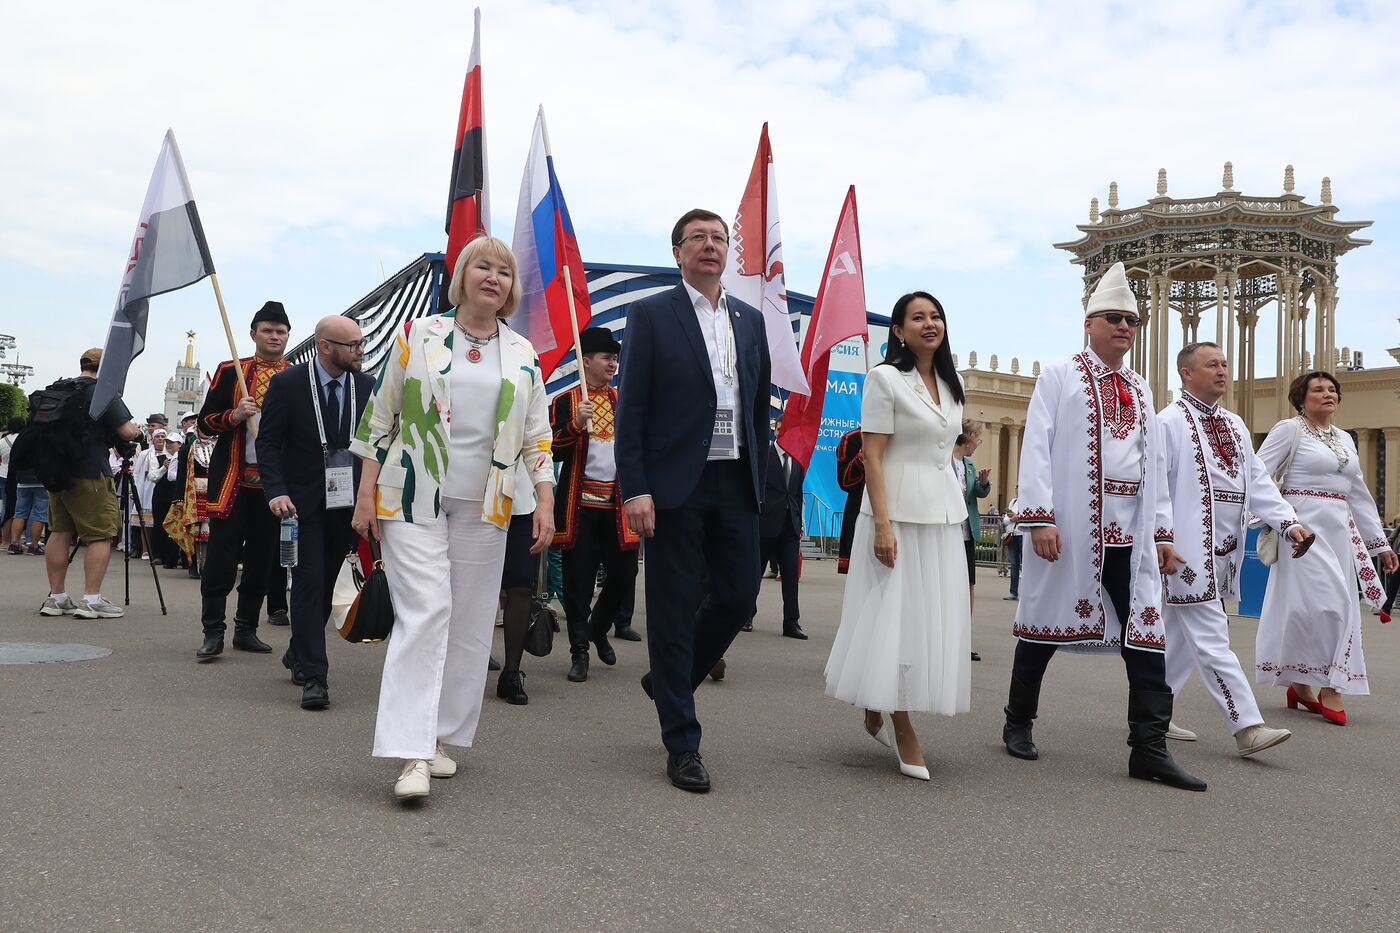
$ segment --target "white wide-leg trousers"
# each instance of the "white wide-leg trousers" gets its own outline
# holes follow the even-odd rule
[[[380,523],[383,559],[395,610],[395,624],[387,645],[373,749],[373,756],[409,759],[432,759],[438,738],[450,745],[471,746],[480,717],[501,580],[506,531],[482,521],[482,501],[443,498],[443,517],[428,525],[386,520]]]
[[[1237,657],[1230,648],[1227,615],[1218,599],[1209,602],[1190,605],[1166,604],[1164,616],[1166,628],[1166,678],[1174,694],[1179,697],[1193,670],[1198,670],[1207,689],[1221,711],[1232,734],[1263,721],[1250,684]]]

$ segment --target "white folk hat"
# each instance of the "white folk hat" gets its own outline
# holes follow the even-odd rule
[[[1123,263],[1116,261],[1103,275],[1090,297],[1086,307],[1086,317],[1100,312],[1115,311],[1137,314],[1138,303],[1129,286]]]

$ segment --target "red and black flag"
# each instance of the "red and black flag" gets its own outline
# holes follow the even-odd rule
[[[448,242],[445,259],[448,277],[452,274],[456,259],[464,246],[477,236],[488,232],[489,219],[488,174],[487,170],[480,57],[480,11],[478,7],[474,13],[474,33],[462,97],[453,158],[446,229]]]

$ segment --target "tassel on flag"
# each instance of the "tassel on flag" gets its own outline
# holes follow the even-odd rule
[[[775,173],[767,123],[764,122],[754,163],[732,227],[729,253],[723,283],[728,292],[761,311],[764,318],[770,353],[773,384],[789,392],[806,393],[810,391],[799,356],[787,304]]]
[[[149,298],[191,285],[214,273],[213,263],[173,131],[167,131],[143,204],[138,225],[118,295],[90,408],[92,418],[100,417],[112,400],[123,392],[130,365],[144,350]]]
[[[843,205],[802,349],[801,364],[812,390],[810,395],[796,394],[789,396],[777,443],[806,469],[818,439],[832,348],[851,337],[867,338],[868,330],[855,192],[851,185]]]
[[[574,345],[574,332],[587,328],[592,316],[582,259],[552,157],[543,108],[538,113],[522,182],[512,246],[519,266],[522,294],[520,304],[511,322],[511,327],[528,338],[539,356],[543,378],[546,382]],[[570,285],[573,299],[573,313],[569,301]]]
[[[480,8],[474,11],[474,32],[459,114],[452,167],[446,228],[448,243],[445,256],[447,275],[452,275],[456,259],[463,247],[478,235],[488,233],[489,215],[489,174],[487,170],[480,54]]]

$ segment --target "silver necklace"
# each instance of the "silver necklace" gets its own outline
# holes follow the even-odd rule
[[[1329,449],[1337,459],[1339,471],[1346,466],[1350,458],[1345,446],[1340,439],[1340,433],[1334,425],[1323,428],[1314,424],[1311,419],[1304,416],[1304,422],[1310,433]]]
[[[466,354],[467,360],[472,363],[479,363],[483,357],[482,350],[498,337],[500,332],[499,325],[492,334],[484,338],[479,338],[471,334],[460,321],[456,323],[456,327],[465,338],[469,345]]]

